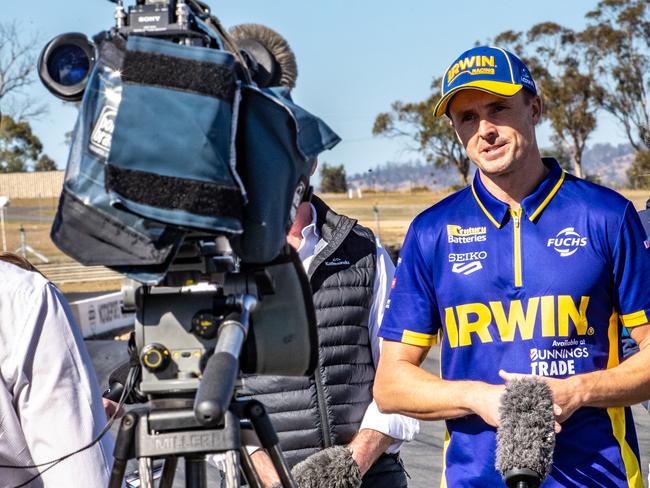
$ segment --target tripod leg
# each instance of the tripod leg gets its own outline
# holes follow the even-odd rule
[[[139,465],[140,485],[141,488],[154,488],[153,483],[152,466],[152,462],[151,458],[147,457],[138,458]]]
[[[280,479],[283,488],[298,488],[284,457],[279,444],[279,440],[271,421],[263,405],[259,402],[255,400],[251,400],[246,405],[246,412],[262,445],[268,452]]]
[[[121,488],[128,460],[133,457],[133,451],[136,428],[139,420],[139,416],[136,412],[132,411],[125,415],[121,422],[116,441],[114,451],[114,461],[110,478],[108,488]]]
[[[229,450],[224,453],[225,463],[225,471],[223,474],[223,478],[224,482],[221,484],[226,488],[237,488],[240,486],[239,481],[239,452],[234,450]]]
[[[200,456],[185,456],[185,466],[186,488],[207,488],[207,477],[205,455]]]
[[[250,455],[245,447],[240,450],[241,460],[241,466],[245,476],[250,488],[263,488],[262,482],[254,466]]]
[[[175,474],[177,467],[178,461],[178,457],[169,457],[165,458],[165,462],[161,479],[159,484],[159,488],[172,488]]]

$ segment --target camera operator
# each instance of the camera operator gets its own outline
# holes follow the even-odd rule
[[[66,455],[92,442],[106,424],[106,420],[94,371],[69,307],[60,292],[25,260],[12,254],[0,254],[0,344],[0,377],[0,478],[2,486],[27,486],[39,488],[92,488],[105,486],[109,480],[113,443],[109,433],[91,447],[55,465],[34,466]]]
[[[394,270],[390,257],[370,230],[357,224],[355,220],[336,213],[317,197],[313,197],[311,203],[303,202],[287,238],[289,244],[297,250],[311,283],[318,325],[319,366],[315,376],[308,378],[265,376],[248,376],[243,379],[242,394],[249,394],[264,403],[279,434],[282,449],[291,467],[329,446],[346,446],[352,456],[347,460],[363,479],[362,488],[402,488],[407,486],[406,475],[398,453],[402,441],[411,441],[420,428],[416,420],[398,415],[381,414],[372,398],[372,387],[380,348],[377,333],[383,314]],[[266,487],[280,482],[265,450],[249,447],[256,468]],[[336,480],[336,469],[327,472]]]

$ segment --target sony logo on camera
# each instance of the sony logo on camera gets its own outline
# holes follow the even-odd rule
[[[129,9],[129,25],[133,32],[141,32],[162,31],[166,30],[173,21],[170,10],[166,1],[162,2],[157,2],[153,1],[142,5],[137,5]]]

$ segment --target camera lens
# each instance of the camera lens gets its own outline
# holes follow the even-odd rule
[[[88,75],[90,67],[90,61],[86,52],[78,46],[74,45],[65,45],[54,48],[47,61],[47,69],[50,76],[54,81],[65,86],[72,86],[81,83]]]
[[[66,101],[78,101],[82,98],[89,75],[95,61],[95,48],[85,35],[78,33],[68,33],[57,36],[46,45],[41,54],[38,63],[38,72],[41,80],[46,88],[57,97]]]

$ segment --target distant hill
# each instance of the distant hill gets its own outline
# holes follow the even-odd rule
[[[366,188],[384,191],[405,191],[418,187],[426,187],[433,190],[442,190],[461,183],[460,177],[456,171],[451,169],[436,169],[432,165],[419,160],[404,162],[388,162],[377,166],[366,172],[349,175],[348,182],[350,189]],[[628,184],[626,172],[632,162],[634,156],[632,147],[627,144],[612,145],[608,143],[598,143],[585,149],[583,157],[583,170],[586,174],[598,177],[603,184],[613,187],[624,187]]]
[[[604,144],[598,143],[587,148],[583,155],[583,170],[588,174],[593,174],[599,178],[605,185],[616,187],[623,187],[627,185],[627,175],[626,173],[634,158],[634,149],[628,144],[621,144],[614,146],[608,143]]]
[[[348,176],[348,183],[350,188],[366,188],[387,191],[407,191],[414,188],[425,187],[434,190],[446,189],[451,186],[460,184],[460,178],[455,170],[447,169],[438,169],[433,166],[422,161],[410,161],[406,162],[388,162],[373,168],[369,171]]]

